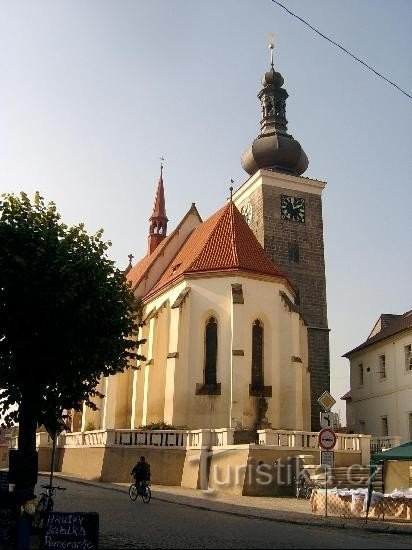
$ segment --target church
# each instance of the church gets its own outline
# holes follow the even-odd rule
[[[262,87],[258,94],[261,108],[260,133],[244,153],[241,161],[248,178],[216,213],[203,221],[194,203],[189,205],[186,214],[169,234],[166,210],[167,183],[161,167],[153,209],[149,222],[147,253],[140,261],[126,269],[126,276],[136,297],[142,301],[144,323],[139,337],[147,340],[139,351],[145,358],[136,368],[102,380],[99,389],[105,396],[97,411],[85,409],[82,420],[82,429],[135,429],[162,422],[177,429],[230,428],[236,430],[280,429],[285,430],[319,430],[319,408],[317,400],[324,391],[329,389],[329,333],[327,317],[322,211],[322,193],[326,183],[304,177],[308,159],[300,144],[287,132],[286,101],[288,96],[282,75],[275,70],[272,57],[271,67],[262,77]]]

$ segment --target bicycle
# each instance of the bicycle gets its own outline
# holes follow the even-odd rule
[[[136,501],[137,497],[141,495],[142,501],[146,504],[150,502],[151,498],[151,490],[149,486],[151,482],[147,481],[140,481],[131,484],[129,488],[129,496],[132,501]]]
[[[309,478],[304,474],[300,474],[298,478],[295,478],[295,492],[296,498],[300,498],[309,499],[313,491],[320,488],[318,484],[316,484]]]
[[[42,492],[35,509],[34,521],[34,525],[35,529],[41,529],[43,525],[43,521],[47,513],[52,512],[54,505],[53,494],[58,490],[64,491],[67,488],[57,486],[45,485],[40,486],[46,490]]]

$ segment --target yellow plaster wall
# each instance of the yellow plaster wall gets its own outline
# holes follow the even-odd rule
[[[101,480],[103,461],[104,461],[105,449],[104,447],[79,447],[77,448],[61,448],[59,454],[58,471],[78,477],[91,480]]]
[[[134,465],[143,454],[151,466],[151,481],[155,484],[181,486],[186,453],[186,449],[157,448],[120,446],[118,447],[101,447],[67,448],[60,449],[57,470],[80,478],[110,482],[122,482],[126,483],[132,480],[130,473]]]
[[[397,489],[398,490],[407,488],[411,487],[410,470],[412,466],[412,461],[385,461],[384,468],[384,487],[385,493],[389,493]]]
[[[200,472],[200,465],[202,458],[202,449],[188,449],[186,453],[182,477],[181,486],[187,488],[198,489],[202,488],[201,486],[199,474]],[[207,477],[207,471],[205,471],[205,480]]]
[[[209,487],[218,492],[223,492],[233,494],[242,495],[245,476],[248,463],[249,449],[249,445],[241,445],[224,450],[214,447],[213,454],[210,459]]]
[[[133,384],[133,369],[127,369],[123,372],[116,375],[117,379],[116,398],[115,421],[116,428],[130,428],[132,394]]]
[[[165,386],[166,372],[166,366],[168,350],[169,319],[170,315],[168,302],[166,305],[160,309],[157,315],[155,327],[155,333],[153,345],[153,362],[147,367],[149,370],[148,400],[147,419],[146,423],[164,421]]]
[[[148,368],[147,423],[164,419],[175,426],[192,428],[253,427],[256,422],[259,399],[249,395],[251,375],[252,325],[257,318],[264,324],[264,384],[272,387],[272,397],[266,398],[268,408],[266,414],[267,422],[274,428],[291,429],[308,429],[310,420],[310,380],[307,368],[307,343],[306,328],[297,313],[289,311],[278,292],[290,292],[282,282],[240,275],[231,277],[226,275],[188,279],[146,305],[145,314],[160,307],[152,335],[146,328],[145,336],[151,340],[145,347],[153,357],[153,364],[144,367],[136,376],[135,426],[142,424],[140,412],[145,401],[144,390],[144,370]],[[206,322],[213,315],[218,323],[217,381],[221,384],[221,395],[196,395],[196,385],[204,383],[204,334]],[[181,306],[179,315],[172,314],[168,308],[162,307],[167,299],[171,306],[185,286],[190,287],[190,292]],[[242,284],[245,304],[232,304],[232,284]],[[301,357],[302,363],[292,362],[292,356]],[[232,350],[243,351],[244,355],[233,356]],[[177,353],[178,357],[167,359],[167,353]],[[169,382],[166,391],[166,371]],[[170,380],[173,388],[171,397]],[[167,361],[172,361],[167,368]]]

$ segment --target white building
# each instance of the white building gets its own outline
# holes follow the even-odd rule
[[[412,309],[402,315],[382,314],[376,323],[366,341],[344,355],[350,360],[350,395],[344,396],[347,402],[347,423],[348,429],[356,433],[368,433],[375,437],[382,438],[394,436],[400,436],[403,443],[412,439]]]

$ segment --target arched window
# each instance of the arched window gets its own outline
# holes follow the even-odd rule
[[[255,320],[253,324],[252,333],[252,377],[251,386],[252,390],[262,389],[264,386],[263,354],[263,325],[259,320]]]
[[[217,320],[212,316],[206,323],[205,334],[205,356],[204,379],[205,385],[217,385]]]

